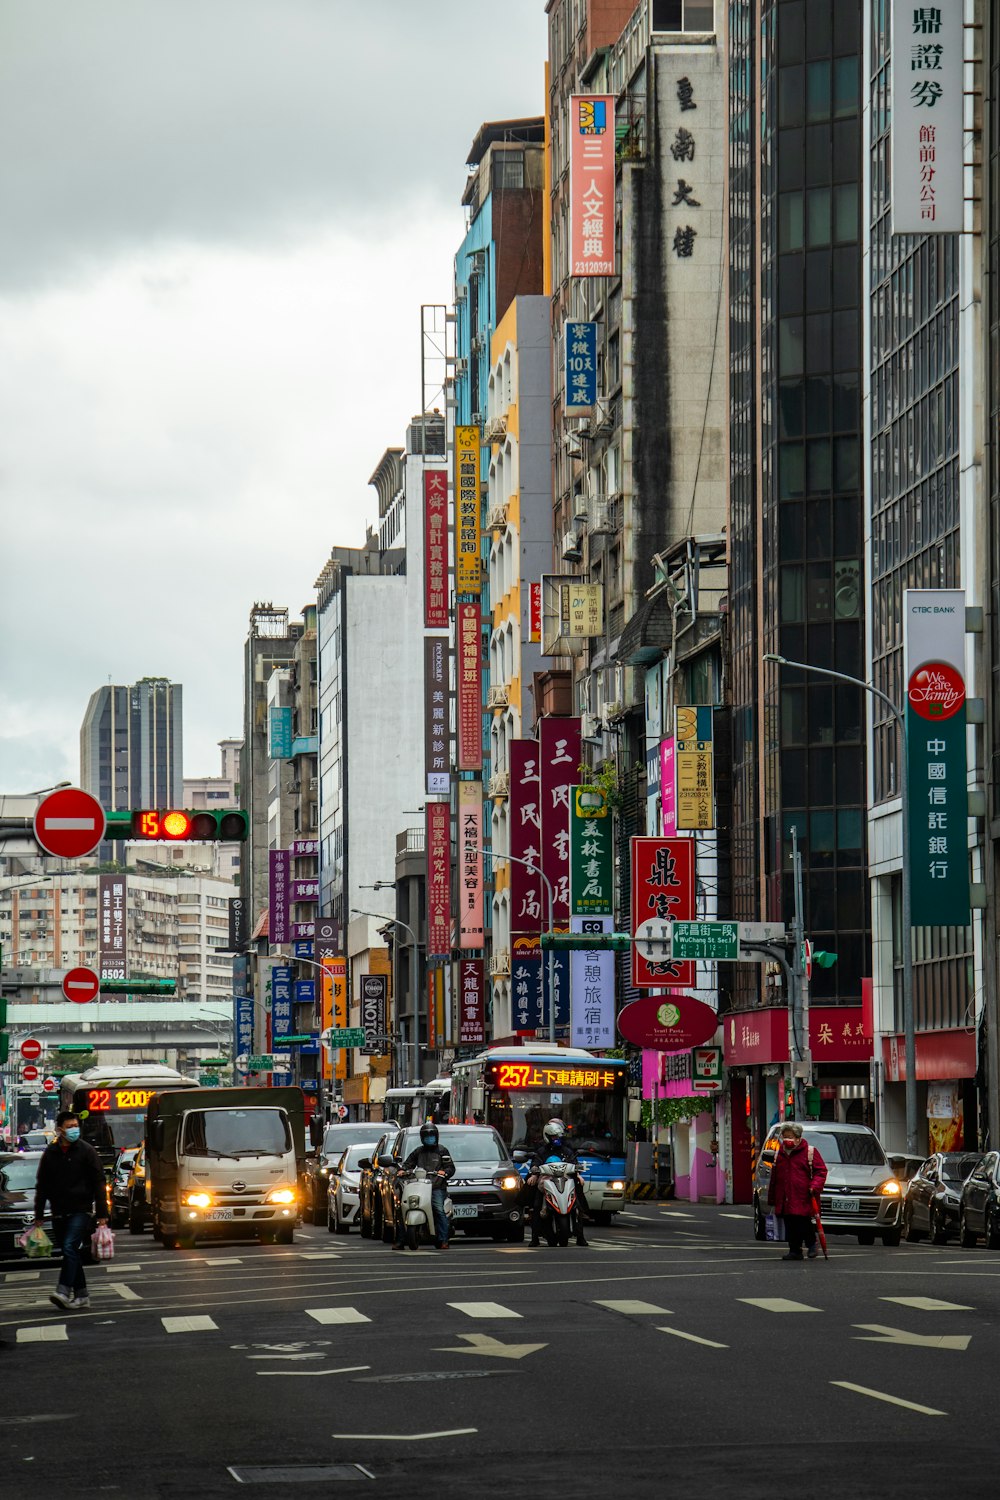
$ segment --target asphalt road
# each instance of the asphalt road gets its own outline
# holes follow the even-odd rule
[[[907,1496],[952,1492],[971,1500],[1000,1493],[1000,1253],[921,1244],[890,1250],[832,1238],[829,1262],[782,1263],[782,1247],[754,1243],[749,1209],[639,1204],[609,1228],[592,1230],[593,1248],[531,1249],[458,1238],[451,1251],[393,1254],[383,1245],[303,1227],[292,1248],[228,1242],[175,1253],[119,1232],[115,1261],[90,1270],[91,1311],[66,1314],[47,1303],[54,1269],[0,1264],[0,1431],[0,1495],[23,1500],[121,1495],[129,1500],[214,1500],[251,1486],[259,1498],[374,1492],[385,1497],[522,1496],[654,1496],[686,1500]]]

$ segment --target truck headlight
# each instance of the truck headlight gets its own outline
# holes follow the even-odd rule
[[[296,1193],[293,1188],[285,1186],[272,1189],[267,1195],[265,1201],[274,1204],[292,1204],[296,1199]]]
[[[192,1207],[199,1208],[206,1208],[211,1206],[213,1202],[213,1198],[211,1194],[203,1191],[184,1192],[181,1200],[182,1204]]]
[[[624,1181],[620,1180],[615,1180],[610,1183],[611,1190],[616,1191],[624,1191]]]

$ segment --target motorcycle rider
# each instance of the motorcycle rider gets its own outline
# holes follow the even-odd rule
[[[420,1146],[410,1152],[402,1164],[393,1187],[396,1204],[393,1250],[404,1250],[405,1225],[401,1202],[403,1179],[416,1168],[422,1168],[433,1178],[432,1199],[436,1248],[443,1251],[449,1249],[449,1221],[444,1207],[447,1181],[455,1174],[455,1164],[448,1150],[441,1144],[437,1125],[429,1119],[420,1129]]]
[[[543,1128],[544,1143],[532,1156],[527,1180],[529,1213],[531,1220],[531,1247],[538,1247],[540,1243],[538,1230],[540,1217],[541,1195],[538,1168],[553,1157],[577,1165],[579,1160],[576,1151],[566,1138],[566,1127],[560,1118],[551,1118]],[[576,1227],[576,1244],[581,1247],[588,1247],[583,1226],[583,1213],[584,1203],[581,1177],[578,1173],[575,1211]]]

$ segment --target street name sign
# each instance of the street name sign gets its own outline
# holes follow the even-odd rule
[[[40,802],[34,814],[33,829],[35,840],[46,853],[59,858],[77,858],[93,853],[105,836],[106,816],[99,802],[88,793],[78,788],[63,788],[51,793]]]
[[[767,923],[749,923],[711,920],[697,921],[669,921],[653,919],[639,925],[633,942],[647,959],[664,959],[739,962],[765,962],[768,955],[748,949],[746,945],[785,944],[786,932],[783,924]]]
[[[324,1046],[333,1049],[361,1047],[365,1045],[366,1035],[364,1028],[328,1028],[320,1033],[320,1039]]]

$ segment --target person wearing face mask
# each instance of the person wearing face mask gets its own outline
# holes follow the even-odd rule
[[[812,1199],[818,1198],[827,1176],[827,1168],[818,1150],[803,1140],[802,1124],[788,1121],[783,1124],[780,1131],[781,1146],[772,1166],[768,1190],[768,1204],[783,1219],[788,1249],[782,1259],[789,1261],[803,1261],[803,1243],[811,1260],[818,1254],[813,1216]]]
[[[79,1119],[71,1111],[61,1111],[56,1118],[56,1140],[43,1151],[37,1172],[34,1209],[36,1226],[41,1228],[46,1202],[51,1205],[54,1236],[63,1251],[58,1287],[49,1300],[62,1309],[82,1310],[90,1306],[82,1260],[82,1247],[93,1231],[95,1211],[98,1224],[106,1224],[108,1216],[105,1176],[98,1154],[91,1145],[81,1140]]]

